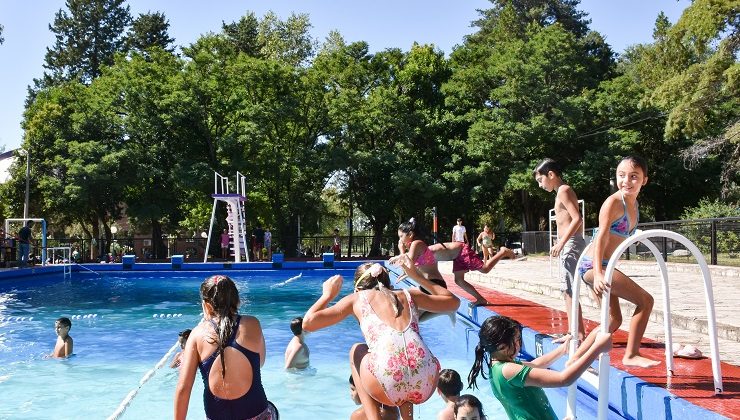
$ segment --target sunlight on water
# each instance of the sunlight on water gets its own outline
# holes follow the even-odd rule
[[[135,273],[136,277],[125,275],[99,277],[78,273],[74,279],[65,281],[55,276],[0,282],[0,364],[0,418],[105,418],[112,414],[127,394],[138,386],[141,377],[155,365],[176,341],[178,332],[196,325],[200,318],[199,286],[205,274],[179,273],[177,277],[153,273]],[[353,343],[363,341],[357,322],[353,317],[330,328],[310,334],[307,339],[311,352],[311,368],[305,372],[287,372],[282,369],[285,347],[292,336],[288,324],[293,317],[302,315],[321,293],[321,282],[335,272],[326,270],[305,271],[302,276],[277,287],[270,287],[298,276],[300,272],[285,270],[233,274],[243,302],[240,312],[257,316],[262,324],[267,345],[267,358],[262,375],[268,398],[276,404],[283,419],[321,418],[334,419],[347,418],[356,407],[349,397],[348,380],[350,374],[348,352]],[[454,368],[465,378],[472,363],[472,348],[466,348],[465,327],[459,323],[453,331],[448,317],[439,317],[422,325],[422,335],[444,368]],[[177,371],[169,368],[168,362],[139,392],[122,418],[171,418]],[[74,317],[70,334],[73,338],[75,355],[67,360],[46,359],[55,342],[54,321],[61,316]],[[499,418],[503,410],[492,396],[487,384],[479,382],[480,390],[474,392],[483,402],[489,418]],[[198,373],[191,398],[188,418],[203,419],[202,382]],[[436,394],[416,409],[416,419],[434,419],[444,403]],[[351,292],[351,284],[346,281],[343,295]],[[341,271],[345,277],[351,277],[352,271]]]

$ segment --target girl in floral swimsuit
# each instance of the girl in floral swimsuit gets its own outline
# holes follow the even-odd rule
[[[419,332],[417,308],[432,312],[445,312],[456,310],[460,300],[444,288],[419,275],[411,263],[404,265],[404,270],[432,294],[428,295],[415,288],[402,290],[392,290],[388,271],[378,264],[365,263],[355,271],[355,292],[343,298],[332,307],[326,307],[340,293],[343,277],[337,274],[324,282],[322,295],[304,316],[303,327],[305,331],[315,331],[339,322],[351,314],[359,320],[361,329],[367,343],[356,343],[350,351],[352,375],[366,415],[368,419],[380,419],[380,404],[399,407],[402,419],[413,419],[413,405],[426,401],[434,392],[440,367],[438,362],[424,342]]]

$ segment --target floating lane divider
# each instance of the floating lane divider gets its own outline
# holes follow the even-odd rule
[[[9,322],[13,321],[18,322],[29,321],[33,321],[34,317],[33,316],[29,317],[13,316],[0,316],[0,322]],[[69,320],[93,319],[97,318],[99,314],[77,314],[79,315],[73,315],[69,316]]]
[[[153,313],[152,318],[178,318],[183,316],[183,314],[179,313],[171,314],[173,313],[170,313],[166,314],[154,314]]]
[[[107,420],[118,420],[123,414],[141,388],[147,381],[153,377],[157,370],[163,366],[172,354],[180,347],[179,342],[176,342],[165,354],[155,366],[151,369],[141,378],[137,387],[128,393],[114,413],[109,416]]]
[[[297,274],[299,275],[290,278],[284,281],[270,286],[270,288],[282,287],[302,277],[302,273]]]
[[[72,320],[89,319],[97,318],[98,316],[98,314],[85,314],[81,315],[73,315],[69,318]]]
[[[6,316],[0,316],[0,322],[18,322],[31,321],[35,318],[33,317],[10,316],[4,317]]]

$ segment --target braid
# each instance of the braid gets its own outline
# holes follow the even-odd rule
[[[394,314],[396,318],[400,316],[400,314],[402,307],[401,303],[397,295],[387,288],[380,282],[378,282],[376,288],[382,293],[388,297],[392,305],[394,310]]]

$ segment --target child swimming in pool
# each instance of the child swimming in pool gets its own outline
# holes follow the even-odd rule
[[[479,342],[475,349],[475,360],[468,377],[468,388],[477,388],[476,378],[479,374],[485,379],[489,379],[492,392],[501,403],[510,419],[529,419],[533,420],[558,419],[553,410],[542,388],[568,386],[578,378],[601,353],[608,350],[611,345],[611,334],[593,334],[596,338],[594,343],[582,357],[575,359],[561,372],[547,369],[559,358],[567,353],[568,339],[554,350],[529,362],[522,362],[515,359],[521,348],[521,323],[504,316],[491,316],[483,323],[479,331]]]
[[[454,420],[484,420],[487,418],[484,413],[481,401],[473,395],[469,394],[464,394],[457,399],[454,405]]]
[[[201,284],[200,293],[202,300],[203,320],[193,329],[187,342],[181,364],[181,369],[174,400],[174,418],[186,419],[189,401],[197,368],[204,380],[204,405],[206,417],[210,419],[231,419],[274,420],[278,418],[277,409],[267,399],[261,380],[261,368],[265,360],[265,343],[260,323],[254,316],[239,315],[238,310],[240,303],[238,291],[233,281],[225,275],[215,275],[208,278]]]
[[[174,357],[170,366],[172,368],[176,368],[180,367],[183,351],[191,331],[190,329],[182,330],[178,335],[178,342],[180,346],[181,351],[177,353]]]
[[[380,404],[399,407],[402,419],[413,419],[413,405],[423,403],[434,393],[440,368],[439,363],[424,342],[419,332],[417,307],[428,311],[447,312],[456,309],[460,300],[446,289],[423,278],[419,278],[420,285],[431,292],[430,296],[417,289],[392,290],[388,271],[379,264],[365,263],[358,267],[354,276],[354,293],[344,297],[332,307],[327,306],[340,293],[343,280],[342,275],[335,275],[324,282],[322,295],[311,307],[304,316],[303,327],[305,331],[315,331],[335,324],[353,314],[358,320],[367,344],[355,344],[350,351],[351,369],[363,407],[368,419],[380,419]]]
[[[441,410],[437,415],[437,420],[455,420],[455,405],[463,388],[461,377],[458,372],[452,369],[443,369],[440,373],[437,385],[437,392],[446,404],[444,409]]]
[[[309,367],[309,349],[304,340],[305,336],[302,326],[303,318],[301,317],[296,317],[291,321],[290,328],[294,336],[289,343],[286,349],[284,358],[285,364],[285,369],[305,369]]]
[[[65,317],[60,317],[55,322],[55,331],[57,335],[57,338],[54,350],[53,349],[52,357],[57,358],[66,358],[73,354],[73,340],[69,333],[72,325],[70,319]]]

